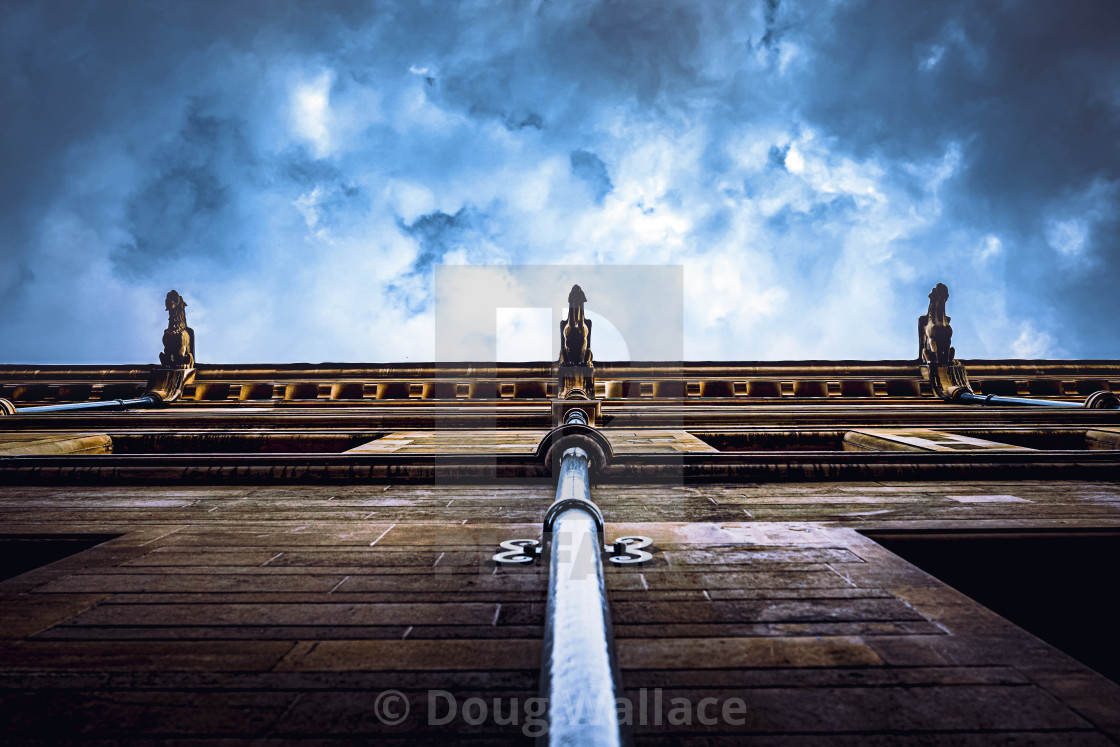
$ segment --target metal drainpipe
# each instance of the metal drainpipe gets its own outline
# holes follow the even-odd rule
[[[590,497],[589,456],[583,448],[571,447],[563,451],[555,501],[545,515],[544,528],[550,561],[548,598],[542,659],[541,690],[549,705],[549,732],[537,742],[554,747],[564,745],[621,746],[629,741],[619,724],[616,703],[621,691],[603,569],[604,525],[601,513]],[[565,421],[587,423],[584,414],[578,410],[570,412]]]
[[[36,414],[91,410],[123,410],[131,408],[145,408],[157,406],[161,401],[160,397],[153,395],[145,395],[138,398],[128,399],[118,399],[93,402],[82,402],[56,405],[36,406],[15,409],[15,415]]]
[[[979,395],[966,391],[960,391],[954,399],[958,402],[992,406],[1006,405],[1011,406],[1038,406],[1047,407],[1080,408],[1086,407],[1082,402],[1076,402],[1045,400],[1028,398],[1010,397],[998,395]],[[1101,408],[1105,409],[1116,409],[1114,408]]]

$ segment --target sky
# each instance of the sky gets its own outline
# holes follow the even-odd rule
[[[202,363],[432,360],[437,354],[435,267],[443,265],[668,265],[683,268],[683,356],[689,360],[905,359],[917,356],[917,321],[934,283],[945,282],[959,358],[1120,358],[1120,219],[1120,4],[1109,0],[1032,1],[628,0],[285,2],[6,0],[0,4],[0,363],[146,363],[156,361],[166,320],[162,298],[172,287],[183,294]],[[567,299],[529,290],[517,305],[496,311],[493,349],[504,360],[551,358],[552,312]],[[624,339],[596,309],[596,299],[643,289],[587,286],[588,312],[599,322],[591,344],[598,361],[628,357]]]

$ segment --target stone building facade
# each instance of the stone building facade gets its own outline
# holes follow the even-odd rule
[[[919,358],[879,361],[616,363],[579,359],[578,334],[560,363],[208,365],[194,361],[194,333],[172,313],[161,365],[0,367],[0,533],[6,580],[0,582],[0,731],[6,741],[222,742],[522,743],[574,724],[585,743],[690,744],[1110,744],[1120,739],[1120,663],[1109,608],[1120,518],[1120,361],[958,361],[935,292],[921,323]],[[590,584],[572,591],[555,587],[559,536],[542,532],[567,466],[580,467],[601,520]],[[560,619],[566,594],[593,594],[598,583],[608,608],[600,652],[590,623],[566,627]],[[606,685],[614,721],[596,723],[597,690],[572,686],[602,657],[612,668]]]

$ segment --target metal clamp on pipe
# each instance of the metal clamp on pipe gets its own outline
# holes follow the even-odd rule
[[[565,419],[565,424],[572,424],[589,425],[586,412],[581,409],[573,409],[567,412]]]
[[[552,533],[558,516],[568,509],[577,509],[585,511],[593,517],[599,534],[604,534],[605,524],[601,511],[590,498],[590,483],[589,478],[590,458],[584,449],[577,447],[568,447],[562,454],[560,471],[555,500],[546,512],[543,522],[543,530],[546,535]]]
[[[581,410],[571,410],[566,417],[571,419],[548,432],[537,446],[536,456],[543,464],[545,469],[558,476],[558,469],[563,455],[571,448],[579,448],[590,461],[590,473],[597,474],[611,463],[615,456],[609,440],[596,428],[579,421],[580,416],[587,417]]]
[[[1091,409],[1106,409],[1111,410],[1120,409],[1120,398],[1110,390],[1100,390],[1089,394],[1084,403],[1084,407]]]

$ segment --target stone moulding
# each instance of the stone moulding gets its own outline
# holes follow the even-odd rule
[[[935,396],[947,401],[952,401],[965,392],[972,393],[972,389],[965,366],[956,361],[946,364],[930,363],[921,365],[923,377],[928,381]]]
[[[148,378],[145,393],[157,396],[163,404],[177,400],[182,396],[184,388],[195,380],[195,368],[179,368],[153,367]]]
[[[424,455],[282,454],[225,455],[221,454],[140,455],[105,455],[27,456],[0,460],[0,484],[158,484],[170,481],[186,484],[322,483],[430,483],[437,481],[485,482],[513,478],[549,481],[555,478],[537,454],[520,456],[483,454],[434,460]],[[1025,451],[970,453],[965,460],[958,453],[866,452],[837,452],[828,454],[758,453],[616,455],[597,475],[604,482],[662,482],[667,475],[690,483],[703,482],[810,481],[896,479],[931,481],[959,479],[1114,479],[1120,464],[1116,451]]]

